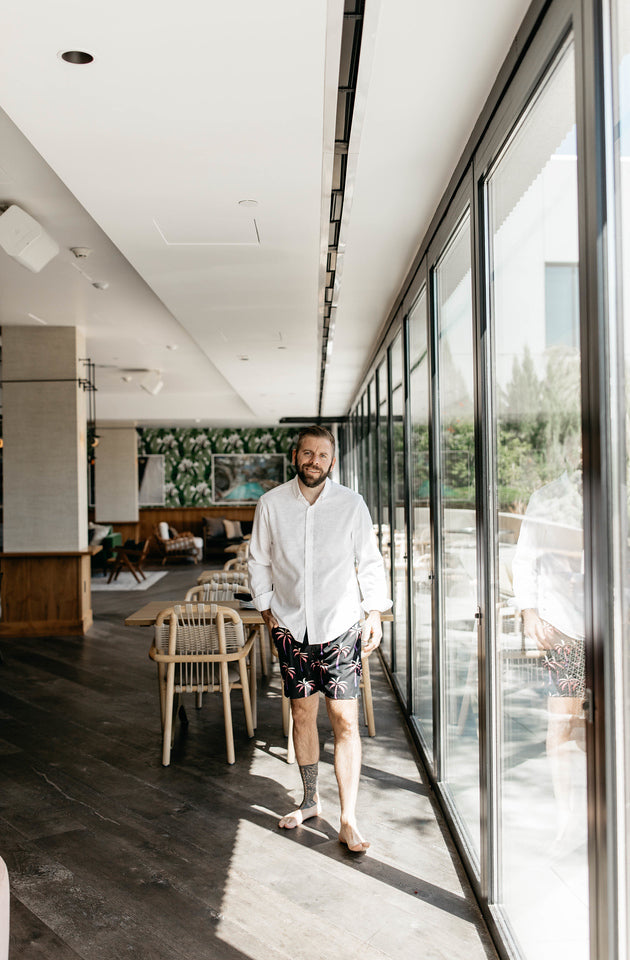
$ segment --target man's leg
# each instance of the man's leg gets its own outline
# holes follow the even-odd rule
[[[318,692],[308,697],[290,700],[293,719],[293,737],[296,756],[304,788],[304,798],[299,808],[279,820],[279,827],[290,829],[295,828],[307,818],[320,815],[321,810],[317,790],[319,751],[319,740],[317,726],[317,715],[320,697]]]
[[[358,723],[358,708],[356,699],[338,700],[327,697],[326,704],[334,735],[334,763],[339,792],[341,809],[339,839],[343,843],[353,852],[364,852],[370,844],[362,838],[356,823],[356,803],[358,792],[361,764],[361,744]]]

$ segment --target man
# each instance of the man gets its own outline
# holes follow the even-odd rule
[[[586,824],[585,795],[582,791],[585,761],[571,747],[571,740],[584,752],[585,748],[585,723],[583,707],[585,696],[585,643],[582,463],[576,468],[532,493],[521,527],[512,566],[515,601],[521,612],[524,634],[535,642],[544,655],[542,663],[546,670],[548,717],[546,746],[557,809],[557,835],[552,848],[554,855],[573,842],[572,835]]]
[[[378,647],[382,636],[380,613],[390,608],[383,562],[378,550],[368,510],[361,496],[329,479],[335,463],[333,434],[317,425],[301,429],[292,457],[298,476],[267,493],[258,501],[250,545],[249,573],[254,605],[259,609],[278,650],[285,692],[291,701],[295,750],[305,792],[301,807],[279,820],[279,827],[290,829],[321,812],[317,786],[319,751],[317,720],[320,691],[324,693],[334,736],[334,763],[341,805],[339,840],[355,852],[363,852],[369,845],[358,829],[355,812],[361,764],[357,701],[361,671],[361,645],[366,655]]]

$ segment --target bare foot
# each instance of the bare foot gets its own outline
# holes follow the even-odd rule
[[[346,845],[350,851],[360,853],[366,851],[370,846],[369,842],[364,840],[356,827],[349,824],[341,824],[339,834],[339,842]]]
[[[321,815],[321,808],[318,801],[315,805],[308,807],[298,809],[283,817],[278,824],[279,828],[291,829],[295,828],[305,820],[312,817]]]

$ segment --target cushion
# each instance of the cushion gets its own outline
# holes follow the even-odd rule
[[[224,518],[223,523],[226,537],[230,539],[242,537],[241,525],[239,521],[231,521]]]
[[[219,537],[223,538],[225,535],[224,523],[222,518],[205,516],[203,520],[208,537]]]
[[[164,546],[167,553],[184,553],[189,552],[194,554],[197,550],[197,546],[194,537],[189,537],[181,536],[176,539],[172,539],[167,541]]]
[[[88,523],[89,541],[90,545],[97,545],[102,544],[104,538],[110,534],[112,530],[111,525],[105,525],[93,523]]]
[[[158,529],[159,535],[161,539],[166,540],[170,539],[169,524],[165,521],[163,521],[158,524]]]

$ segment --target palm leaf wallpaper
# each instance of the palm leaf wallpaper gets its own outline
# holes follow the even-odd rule
[[[191,428],[138,428],[138,455],[163,454],[165,459],[165,506],[205,506],[213,503],[212,476],[212,454],[284,454],[287,459],[286,478],[290,478],[294,474],[290,462],[290,454],[297,437],[297,429],[276,427],[272,428],[241,428],[237,429]]]

